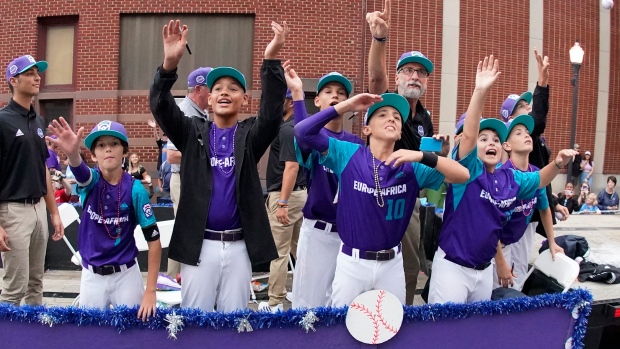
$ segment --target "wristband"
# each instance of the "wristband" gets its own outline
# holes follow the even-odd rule
[[[372,36],[373,39],[378,42],[384,43],[386,42],[388,38],[387,37],[381,38],[377,38],[379,37]]]
[[[288,204],[288,200],[278,200],[279,205],[280,203],[284,204]]]
[[[289,208],[289,205],[287,204],[280,204],[279,202],[278,207],[279,208]]]
[[[557,159],[554,159],[554,163],[557,168],[561,170],[563,168],[559,166],[557,162]]]
[[[422,151],[422,158],[420,161],[420,163],[427,166],[431,168],[435,168],[437,164],[438,160],[438,155],[434,154],[436,153]]]

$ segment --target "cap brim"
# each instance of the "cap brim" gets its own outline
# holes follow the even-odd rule
[[[246,81],[242,73],[236,69],[231,67],[218,67],[213,69],[208,73],[207,78],[207,88],[211,89],[216,81],[220,78],[225,77],[230,77],[236,80],[240,83],[242,88],[246,91]]]
[[[412,57],[407,57],[399,62],[397,68],[397,70],[404,65],[408,63],[418,63],[425,67],[429,74],[433,71],[434,67],[433,63],[428,59],[424,57],[416,56],[410,56]]]
[[[488,118],[480,121],[480,126],[479,131],[486,129],[490,129],[495,131],[498,135],[501,143],[505,142],[507,135],[507,130],[506,126],[503,122],[498,119],[492,118]]]
[[[513,128],[520,124],[525,126],[529,133],[531,134],[533,131],[534,126],[534,122],[533,118],[529,115],[525,114],[521,114],[515,118],[510,121],[509,120],[510,124],[507,129],[507,138],[509,137],[511,132]]]
[[[517,105],[519,100],[525,100],[529,106],[529,104],[531,104],[533,96],[531,92],[527,91],[521,95],[515,104],[510,112],[510,116],[511,115],[514,113],[514,109],[515,109]]]
[[[38,72],[41,73],[43,73],[48,67],[48,63],[45,61],[39,61],[37,62],[32,64],[24,68],[15,75],[18,75],[30,69],[35,66],[38,68]]]
[[[317,93],[320,92],[323,87],[328,83],[333,82],[337,82],[341,84],[345,87],[346,91],[349,96],[352,92],[352,85],[350,81],[345,77],[341,75],[333,74],[335,75],[329,75],[321,80],[318,84],[317,87]]]
[[[387,106],[395,108],[400,114],[402,119],[403,125],[407,120],[409,116],[410,108],[408,101],[402,96],[398,94],[392,93],[386,93],[382,95],[383,101],[373,104],[368,110],[364,124],[364,125],[368,125],[368,122],[374,112],[380,108]]]
[[[101,130],[90,133],[84,140],[84,144],[86,148],[91,149],[92,144],[96,139],[97,138],[103,136],[112,136],[118,138],[123,141],[124,141],[129,144],[127,137],[122,133],[117,131],[111,130]]]

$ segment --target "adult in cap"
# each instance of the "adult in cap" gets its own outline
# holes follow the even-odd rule
[[[36,61],[31,55],[24,55],[13,60],[6,68],[6,81],[12,96],[7,106],[0,110],[0,248],[4,271],[2,292],[0,296],[0,301],[18,306],[23,302],[30,305],[41,305],[43,300],[43,284],[44,264],[48,238],[48,227],[46,205],[50,212],[51,221],[54,231],[53,240],[58,241],[63,237],[64,229],[58,212],[51,178],[45,162],[49,155],[44,137],[46,125],[45,119],[36,113],[31,103],[34,97],[38,95],[41,81],[40,74],[47,70],[48,64],[44,61]]]

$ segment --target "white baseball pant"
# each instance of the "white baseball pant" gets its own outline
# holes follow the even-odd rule
[[[198,308],[205,311],[213,311],[216,305],[218,311],[229,312],[246,308],[250,297],[250,285],[252,274],[251,266],[244,239],[232,242],[224,242],[204,239],[199,259],[199,266],[181,264],[182,287],[182,300],[181,307]]]
[[[516,243],[505,246],[502,250],[504,258],[510,267],[514,262],[514,273],[516,276],[513,280],[515,285],[510,288],[520,291],[522,290],[529,267],[529,260],[531,255],[531,251],[538,222],[532,222],[527,225],[524,235]],[[492,261],[494,271],[493,274],[493,289],[501,287],[498,280],[497,270],[495,260]]]
[[[330,305],[333,281],[336,268],[336,261],[341,245],[341,241],[337,232],[331,232],[332,225],[325,222],[325,228],[321,230],[314,227],[317,220],[304,218],[300,231],[297,249],[297,259],[292,288],[293,297],[292,302],[292,308],[312,308]]]
[[[403,264],[402,253],[397,253],[393,259],[386,261],[378,261],[361,259],[356,255],[358,251],[355,249],[352,257],[342,252],[338,252],[336,268],[332,289],[332,307],[338,307],[347,306],[359,295],[370,290],[383,290],[393,293],[404,305],[405,301],[405,278]]]
[[[144,292],[143,279],[137,262],[131,267],[123,271],[108,275],[103,276],[95,273],[87,268],[82,269],[80,288],[80,306],[85,307],[106,309],[110,306],[123,305],[130,307],[141,304]]]
[[[428,304],[453,302],[458,303],[469,303],[477,301],[490,300],[491,298],[493,282],[493,268],[489,266],[484,270],[481,271],[459,265],[445,259],[446,253],[439,247],[433,259],[433,266],[429,292]]]

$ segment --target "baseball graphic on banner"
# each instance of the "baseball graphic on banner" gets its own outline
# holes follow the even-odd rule
[[[356,297],[350,305],[346,317],[346,325],[349,332],[356,340],[368,344],[378,344],[383,343],[394,337],[398,332],[401,326],[403,319],[403,306],[396,296],[384,290],[371,290]]]
[[[602,0],[601,3],[602,7],[607,10],[609,10],[613,7],[614,3],[613,0]]]

